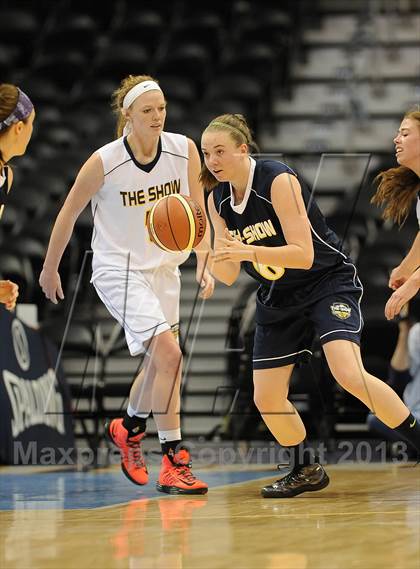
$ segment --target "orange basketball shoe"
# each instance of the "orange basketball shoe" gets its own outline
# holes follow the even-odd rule
[[[141,448],[141,442],[146,435],[144,432],[134,436],[128,437],[128,432],[122,424],[122,419],[118,418],[111,421],[105,425],[105,431],[109,439],[120,449],[121,457],[121,467],[123,472],[129,480],[138,485],[145,485],[148,481],[148,473]]]
[[[208,490],[207,484],[201,481],[194,476],[191,470],[191,461],[189,451],[182,449],[172,457],[172,461],[167,455],[163,455],[161,468],[158,481],[156,487],[158,491],[170,494],[205,494]]]

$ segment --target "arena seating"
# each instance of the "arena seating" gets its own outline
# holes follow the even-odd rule
[[[60,345],[75,293],[77,298],[63,354],[82,425],[81,436],[88,435],[92,416],[118,413],[136,368],[122,344],[106,355],[117,369],[109,372],[102,352],[100,388],[80,386],[80,373],[98,357],[95,346],[95,332],[101,323],[103,334],[112,329],[112,322],[103,312],[89,284],[89,268],[77,281],[86,251],[90,249],[91,217],[87,209],[82,216],[60,267],[67,300],[57,306],[43,300],[37,282],[53,222],[82,163],[97,148],[114,138],[115,121],[110,108],[110,95],[124,75],[146,73],[158,76],[169,101],[167,129],[185,133],[199,143],[201,130],[213,116],[226,112],[244,113],[248,117],[264,152],[284,155],[312,185],[321,152],[374,152],[364,184],[345,164],[330,165],[315,194],[331,223],[359,265],[365,287],[364,306],[367,317],[364,351],[374,370],[384,371],[396,327],[380,318],[388,290],[387,273],[403,256],[416,228],[413,216],[401,232],[382,223],[378,209],[370,205],[374,174],[390,162],[394,127],[418,90],[418,75],[411,55],[419,47],[411,25],[399,27],[396,36],[388,37],[380,25],[367,46],[364,37],[353,35],[359,16],[357,1],[347,10],[337,10],[328,2],[267,1],[263,12],[253,0],[215,0],[205,9],[193,0],[180,0],[165,3],[141,2],[141,13],[135,0],[104,0],[100,6],[80,1],[36,2],[33,6],[22,0],[4,1],[0,10],[0,19],[9,23],[0,36],[0,81],[17,83],[32,96],[37,112],[34,134],[26,156],[15,161],[15,183],[0,228],[0,275],[19,282],[22,301],[37,303],[44,329]],[[236,288],[227,291],[220,285],[214,299],[206,305],[184,393],[184,418],[187,434],[211,436],[224,420],[211,412],[217,386],[226,385],[226,362],[221,360],[227,328],[226,302],[233,304],[239,291],[248,281],[244,277]],[[184,266],[183,327],[197,323],[197,315],[188,313],[196,293],[192,261]],[[335,412],[348,423],[365,412],[335,387]],[[366,62],[371,62],[373,46],[380,51],[378,71],[372,85],[366,76]],[[309,404],[315,392],[301,373],[301,400]],[[397,13],[377,13],[379,21],[408,17]],[[387,350],[378,350],[378,337],[388,336]],[[96,397],[92,407],[80,412],[80,398],[90,403]],[[400,58],[390,58],[389,45],[398,50]],[[351,81],[361,89],[355,94],[350,87]],[[99,437],[98,422],[90,432]],[[349,50],[349,37],[357,43]],[[313,365],[323,366],[320,359]]]

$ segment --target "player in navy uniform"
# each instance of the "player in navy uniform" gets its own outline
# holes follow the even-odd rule
[[[11,190],[13,179],[13,172],[8,163],[11,158],[24,154],[32,134],[35,115],[34,107],[28,96],[15,85],[11,84],[0,84],[0,220],[3,214],[8,194]],[[13,310],[18,296],[18,285],[8,280],[0,280],[0,303],[3,303],[8,310]]]
[[[212,120],[202,135],[203,164],[201,178],[205,188],[213,190],[208,199],[210,217],[215,231],[215,250],[210,261],[211,271],[216,278],[229,286],[237,279],[242,262],[246,272],[260,283],[257,297],[255,338],[253,359],[255,402],[266,424],[279,443],[289,448],[294,466],[287,476],[262,489],[263,497],[282,498],[325,488],[330,481],[322,466],[300,451],[306,436],[305,427],[298,413],[287,397],[290,377],[295,363],[309,355],[314,332],[318,333],[332,374],[342,387],[363,401],[384,422],[420,449],[420,429],[410,411],[390,387],[364,370],[360,354],[360,339],[363,323],[360,306],[363,289],[351,259],[341,252],[338,238],[327,226],[320,211],[296,173],[285,164],[272,160],[255,160],[248,154],[254,143],[245,119],[240,115],[222,115]]]
[[[416,211],[420,229],[420,112],[418,109],[406,112],[394,141],[397,161],[399,166],[383,172],[378,176],[380,183],[372,202],[379,205],[386,204],[384,212],[384,219],[390,219],[402,225],[406,219],[413,202],[416,202]],[[387,318],[392,319],[399,313],[401,309],[420,289],[420,231],[419,231],[409,252],[398,267],[392,271],[388,285],[395,291],[391,296],[386,305],[385,312]]]

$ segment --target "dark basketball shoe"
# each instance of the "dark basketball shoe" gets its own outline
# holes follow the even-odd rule
[[[316,491],[325,488],[329,483],[329,478],[322,466],[316,463],[312,465],[299,466],[293,469],[289,474],[270,485],[264,487],[261,491],[262,497],[267,498],[289,498],[308,491]]]

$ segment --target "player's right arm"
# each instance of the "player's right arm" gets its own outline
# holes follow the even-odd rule
[[[55,221],[42,271],[39,279],[39,283],[46,297],[57,305],[57,295],[60,299],[64,298],[58,269],[61,259],[73,232],[76,221],[91,199],[99,190],[102,186],[104,181],[104,173],[102,161],[98,154],[94,153],[83,165]]]
[[[228,261],[222,261],[214,262],[210,255],[209,264],[209,269],[212,275],[218,280],[229,286],[231,286],[237,279],[240,272],[240,262]],[[217,212],[214,203],[213,193],[211,193],[208,199],[208,209],[211,221],[214,231],[214,248],[217,249],[218,239],[225,238],[225,232],[227,228],[224,220]]]
[[[404,284],[420,266],[420,232],[419,230],[410,250],[399,266],[393,269],[390,276],[389,283],[389,287],[395,290]]]

